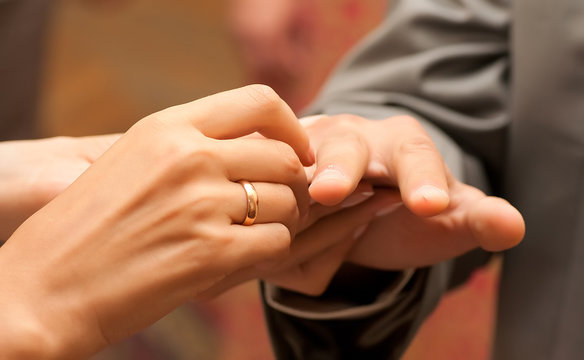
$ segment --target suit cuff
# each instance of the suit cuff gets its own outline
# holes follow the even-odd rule
[[[343,286],[334,281],[329,288],[323,295],[316,297],[309,296],[280,288],[267,283],[263,288],[266,304],[275,310],[293,316],[306,319],[319,320],[351,319],[369,316],[373,314],[387,309],[397,302],[403,300],[404,295],[404,289],[410,282],[415,271],[411,269],[398,272],[377,271],[368,269],[367,271],[375,271],[386,279],[391,279],[390,283],[379,289],[375,286],[368,286],[369,281],[361,281],[358,288],[354,283],[349,290],[345,287],[344,292],[337,289]],[[348,295],[351,291],[354,296]]]

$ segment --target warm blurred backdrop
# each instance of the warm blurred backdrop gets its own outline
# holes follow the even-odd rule
[[[122,132],[143,116],[163,108],[251,82],[269,83],[298,113],[309,102],[340,57],[382,20],[387,7],[386,0],[251,0],[205,1],[169,0],[164,2],[149,0],[53,0],[54,7],[48,37],[40,119],[43,135],[83,135]],[[145,359],[260,360],[273,358],[263,322],[256,284],[250,283],[232,290],[213,302],[184,306],[142,333],[98,355],[93,359]],[[449,295],[426,324],[405,359],[488,359],[498,270],[498,265],[495,261],[487,268],[476,273],[466,286]]]

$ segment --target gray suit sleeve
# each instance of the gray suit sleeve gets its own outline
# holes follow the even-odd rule
[[[435,142],[449,168],[458,179],[492,193],[497,191],[497,181],[504,159],[506,134],[509,122],[507,109],[509,59],[508,54],[509,8],[505,0],[393,0],[389,15],[379,29],[366,38],[341,64],[309,110],[311,114],[322,113],[329,114],[350,113],[373,119],[381,119],[396,115],[409,114],[421,122]],[[453,270],[470,268],[464,264],[459,266],[456,260],[417,270],[404,290],[404,296],[373,314],[369,313],[345,319],[334,318],[316,320],[280,311],[268,305],[266,315],[277,357],[283,359],[399,358],[418,327],[435,306],[443,292],[452,284]],[[376,296],[369,296],[368,301],[376,301]]]

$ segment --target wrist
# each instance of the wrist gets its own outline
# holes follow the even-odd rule
[[[86,331],[81,316],[80,307],[75,305],[71,299],[66,299],[67,291],[51,291],[42,285],[48,282],[44,276],[39,276],[35,270],[27,267],[19,267],[19,260],[12,251],[19,249],[10,245],[19,243],[8,241],[6,245],[0,249],[0,268],[5,270],[0,274],[0,311],[0,360],[9,359],[31,359],[48,360],[57,359],[61,360],[87,357],[100,348],[92,332]]]
[[[31,359],[48,360],[64,358],[62,350],[66,347],[60,344],[57,336],[46,328],[39,319],[34,316],[28,311],[24,310],[20,304],[15,305],[12,301],[8,304],[3,301],[1,305],[0,328],[0,359]]]

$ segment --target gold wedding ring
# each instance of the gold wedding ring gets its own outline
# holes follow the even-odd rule
[[[239,181],[239,182],[245,190],[247,198],[247,211],[245,219],[242,224],[247,226],[252,225],[255,221],[257,217],[258,211],[258,206],[259,202],[257,193],[254,187],[250,182],[241,180],[243,181]]]

